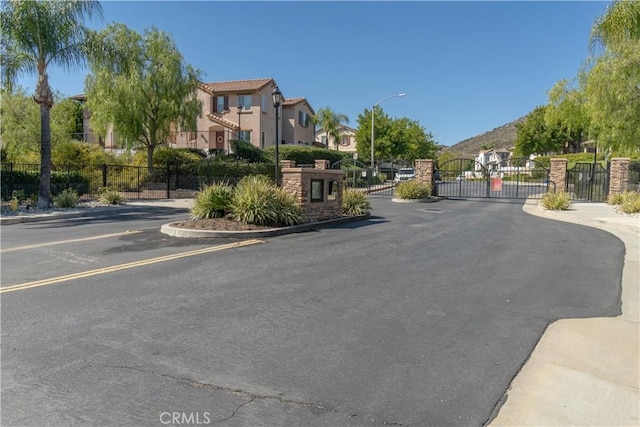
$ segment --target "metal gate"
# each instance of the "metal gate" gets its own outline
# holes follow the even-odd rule
[[[436,195],[440,197],[457,198],[481,198],[514,199],[539,198],[555,185],[549,181],[549,169],[539,162],[525,158],[516,158],[501,162],[483,164],[473,159],[459,158],[437,163],[435,175],[436,179]]]
[[[393,195],[396,181],[395,177],[399,169],[404,166],[406,162],[394,160],[384,160],[377,162],[375,169],[355,159],[344,159],[331,165],[331,169],[342,170],[345,172],[345,184],[346,188],[355,188],[370,194],[390,196]]]
[[[572,199],[577,200],[584,200],[592,202],[602,202],[607,200],[609,183],[609,168],[605,168],[601,163],[577,163],[574,167],[567,170],[566,186],[565,191],[572,195]]]

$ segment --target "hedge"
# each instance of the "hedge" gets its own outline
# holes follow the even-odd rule
[[[296,164],[314,164],[315,160],[327,160],[332,164],[333,164],[344,159],[351,159],[353,155],[352,154],[323,148],[297,145],[281,145],[279,148],[279,160],[292,160],[296,162]],[[264,150],[275,156],[275,146],[271,146]]]

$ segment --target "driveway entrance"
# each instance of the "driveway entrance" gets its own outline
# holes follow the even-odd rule
[[[498,163],[481,164],[473,159],[459,158],[436,164],[436,189],[435,194],[440,197],[453,198],[479,198],[514,199],[541,198],[543,194],[555,187],[554,183],[549,181],[549,169],[539,162],[525,158],[518,158]]]

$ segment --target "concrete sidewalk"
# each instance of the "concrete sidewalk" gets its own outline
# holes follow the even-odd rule
[[[536,201],[528,201],[522,208],[527,213],[545,218],[591,226],[610,232],[622,240],[626,248],[622,279],[622,315],[612,318],[568,319],[559,320],[548,327],[526,363],[515,378],[506,394],[506,400],[489,426],[550,426],[554,425],[615,426],[640,426],[639,357],[639,329],[640,231],[640,218],[616,213],[612,207],[602,203],[574,203],[570,211],[548,211],[538,206]]]

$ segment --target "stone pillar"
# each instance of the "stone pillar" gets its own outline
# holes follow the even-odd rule
[[[322,169],[320,170],[330,169],[329,161],[327,160],[315,160],[315,169]]]
[[[610,168],[609,195],[620,194],[628,190],[629,184],[629,176],[630,158],[612,158]]]
[[[282,160],[280,161],[282,169],[287,168],[295,168],[296,164],[294,160]]]
[[[567,159],[561,158],[550,158],[550,174],[549,178],[550,182],[550,191],[559,192],[565,192],[566,188],[567,163]]]
[[[432,193],[435,194],[434,160],[428,159],[416,159],[414,163],[415,172],[417,181],[426,183],[430,185],[432,190]]]
[[[293,194],[302,212],[305,222],[312,222],[342,217],[342,195],[344,188],[344,172],[340,170],[334,170],[328,169],[329,162],[324,160],[316,160],[314,168],[282,168],[282,187],[286,192]]]

